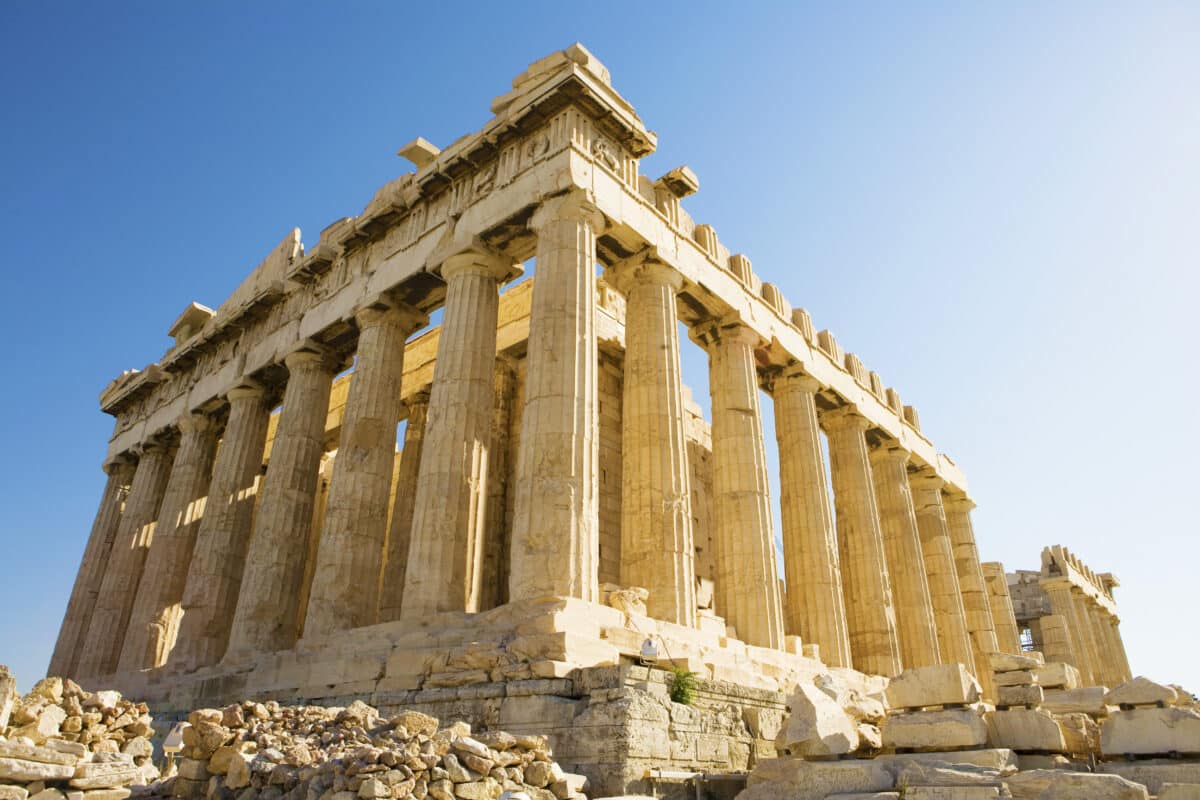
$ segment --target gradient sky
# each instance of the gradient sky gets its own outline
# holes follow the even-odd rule
[[[4,480],[0,482],[0,563],[4,571],[0,655],[27,689],[45,669],[104,481],[100,466],[113,423],[97,409],[97,394],[117,373],[157,360],[169,343],[166,329],[192,299],[215,307],[294,225],[310,245],[334,218],[358,213],[379,186],[408,169],[394,151],[419,134],[442,147],[488,120],[488,105],[529,62],[579,39],[609,67],[615,85],[661,138],[641,171],[653,177],[686,162],[703,185],[685,206],[825,328],[919,409],[924,432],[968,475],[981,558],[1033,569],[1045,544],[1064,543],[1096,570],[1117,573],[1123,633],[1135,673],[1199,688],[1196,493],[1200,253],[1200,6],[1194,3],[827,4],[689,3],[286,4],[258,3],[5,3],[0,11],[3,288]],[[703,397],[704,357],[689,344],[685,375]]]

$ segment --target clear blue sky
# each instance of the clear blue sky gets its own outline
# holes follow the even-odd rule
[[[378,186],[407,169],[395,149],[419,134],[442,146],[486,122],[488,105],[529,62],[579,39],[610,68],[615,84],[660,136],[660,150],[642,166],[652,177],[687,162],[703,184],[686,206],[769,279],[918,407],[926,433],[964,468],[979,506],[975,518],[982,558],[1035,569],[1043,544],[1065,543],[1098,570],[1118,573],[1124,633],[1135,672],[1200,689],[1196,578],[1200,549],[1196,504],[1200,217],[1200,7],[1193,3],[826,4],[488,4],[80,3],[5,3],[0,11],[3,288],[4,479],[0,484],[0,561],[4,572],[0,654],[27,688],[45,668],[104,480],[100,467],[112,421],[97,410],[97,392],[120,371],[158,359],[171,321],[193,299],[215,307],[291,227],[300,225],[309,244],[330,220],[359,212]],[[686,372],[696,384],[704,362],[691,347]]]

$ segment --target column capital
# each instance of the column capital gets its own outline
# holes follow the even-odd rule
[[[265,397],[266,393],[265,387],[258,381],[249,378],[245,378],[225,393],[225,397],[231,404],[235,401],[248,400],[259,400]]]
[[[892,442],[870,449],[869,454],[869,458],[872,463],[891,461],[897,461],[903,464],[907,463],[911,455],[910,451],[897,443],[893,442]]]
[[[566,193],[544,199],[535,211],[528,224],[529,228],[536,232],[542,230],[547,224],[562,220],[574,220],[589,223],[597,233],[606,227],[606,219],[594,201],[594,195],[582,189],[574,188]]]
[[[129,453],[122,453],[108,459],[103,463],[102,468],[105,473],[110,476],[115,476],[119,475],[131,478],[136,466],[136,457]]]
[[[762,337],[736,314],[730,314],[720,318],[707,320],[691,328],[689,332],[689,337],[698,344],[706,348],[722,342],[734,342],[746,344],[752,347],[757,347],[763,343]]]
[[[943,504],[948,511],[953,511],[966,513],[976,508],[976,504],[964,493],[954,492],[956,493],[946,493],[943,499]]]
[[[677,293],[682,290],[684,283],[683,276],[676,268],[659,258],[657,248],[650,246],[627,258],[607,268],[604,273],[605,280],[626,296],[637,284],[648,284],[668,287]]]
[[[428,385],[409,396],[404,402],[407,413],[411,416],[415,407],[427,407],[430,401],[431,387]]]
[[[853,428],[864,432],[871,427],[871,422],[858,411],[857,407],[852,404],[848,404],[820,414],[819,417],[821,425],[827,430],[836,431]]]
[[[306,345],[285,355],[283,359],[284,364],[290,372],[306,369],[320,369],[331,372],[336,371],[340,365],[340,361],[329,348],[322,346]]]
[[[406,335],[428,324],[428,315],[419,309],[406,303],[389,299],[381,296],[367,302],[354,312],[354,318],[360,333],[368,329],[385,325],[395,326],[405,331]]]
[[[154,453],[167,453],[174,447],[167,439],[160,435],[156,436],[134,446],[131,450],[137,455],[139,459]]]
[[[219,427],[217,421],[210,415],[203,412],[192,411],[183,413],[178,419],[176,424],[182,434],[193,433],[202,434],[214,431]]]
[[[510,257],[496,252],[482,244],[474,244],[465,249],[447,256],[441,261],[440,270],[442,278],[448,282],[459,275],[476,275],[501,281],[522,273],[522,266]]]
[[[910,474],[909,479],[911,487],[918,490],[940,491],[945,484],[945,480],[940,476],[929,466],[923,466],[915,472]]]

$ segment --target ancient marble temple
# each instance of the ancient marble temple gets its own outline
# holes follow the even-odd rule
[[[987,654],[1022,649],[1003,569],[980,563],[964,473],[922,434],[917,412],[867,366],[718,239],[714,225],[694,222],[681,203],[700,183],[685,165],[652,180],[638,170],[657,142],[594,56],[578,44],[532,64],[491,106],[492,121],[442,150],[419,138],[399,150],[414,169],[380,187],[358,214],[332,222],[311,246],[291,231],[215,311],[193,302],[169,329],[174,343],[158,362],[123,374],[102,391],[101,408],[117,420],[103,467],[108,476],[49,671],[114,685],[169,706],[239,696],[366,697],[381,707],[442,689],[544,680],[638,656],[647,642],[706,678],[770,690],[819,663],[890,677],[909,667],[961,662],[988,687]],[[1128,665],[1102,661],[1120,640],[1105,581],[1059,556],[1058,574],[1041,578],[1061,634],[1058,655],[1110,681]],[[696,346],[708,354],[711,420],[706,420],[681,379],[680,352]],[[778,447],[781,497],[770,496],[767,447]],[[775,549],[774,503],[780,503],[782,549]],[[766,414],[773,415],[777,442],[763,439]]]

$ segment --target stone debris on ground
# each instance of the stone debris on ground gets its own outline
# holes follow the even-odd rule
[[[132,795],[132,787],[145,786],[160,777],[153,760],[153,723],[146,704],[125,699],[116,691],[87,691],[72,680],[55,677],[43,678],[24,697],[17,694],[13,677],[7,667],[0,666],[0,800],[122,800]]]
[[[384,719],[375,708],[358,700],[346,707],[294,706],[248,701],[218,709],[200,709],[190,713],[183,734],[177,774],[149,788],[156,795],[214,800],[378,800],[498,800],[503,793],[522,793],[530,800],[582,800],[584,787],[583,777],[565,772],[553,761],[546,737],[490,731],[473,734],[468,724],[459,721],[441,729],[437,718],[411,710]]]
[[[969,800],[987,798],[1043,800],[1140,800],[1200,797],[1200,717],[1190,692],[1139,678],[1112,689],[1076,686],[1073,667],[1060,663],[1045,664],[1040,653],[1006,654],[988,654],[998,704],[985,703],[975,678],[961,665],[937,665],[908,669],[889,681],[883,693],[882,747],[866,748],[855,743],[852,715],[811,686],[798,686],[788,703],[789,715],[781,729],[780,751],[790,755],[757,763],[739,800],[892,800]],[[1055,685],[1054,710],[1044,708],[1043,676]]]

